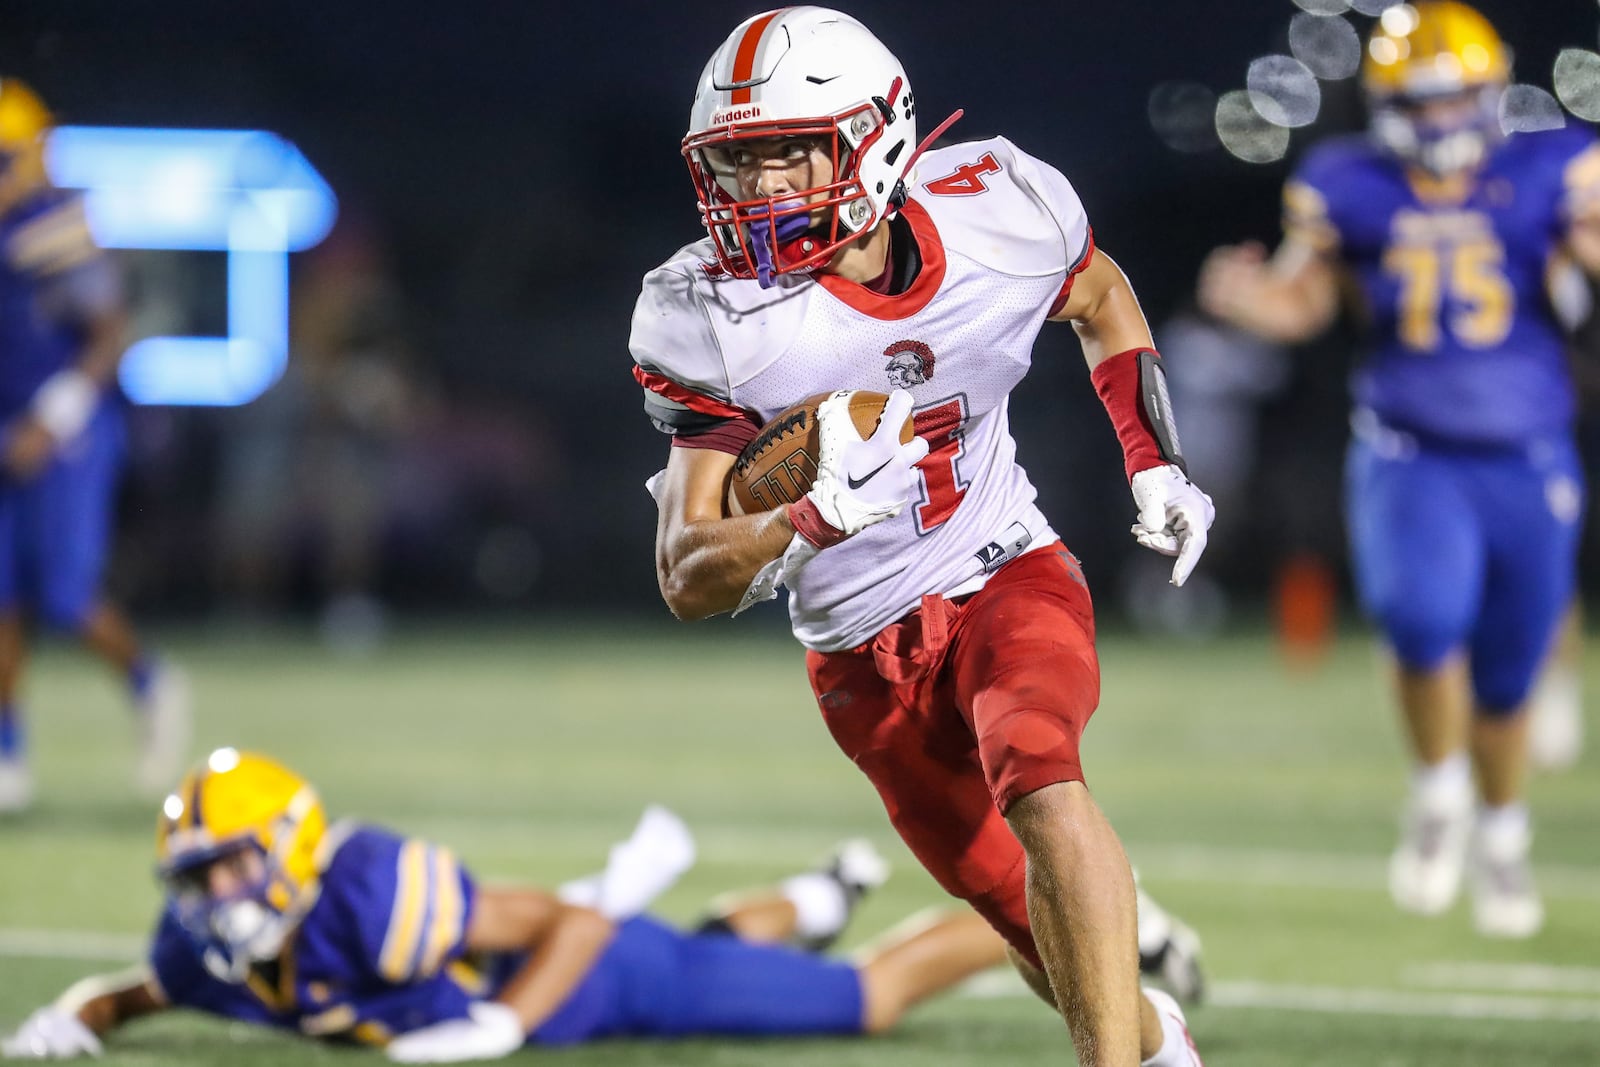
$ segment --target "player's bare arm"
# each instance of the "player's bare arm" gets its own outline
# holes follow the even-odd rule
[[[1269,260],[1262,245],[1252,242],[1215,249],[1207,258],[1199,274],[1198,297],[1201,306],[1207,313],[1268,340],[1292,345],[1315,338],[1332,324],[1339,307],[1339,273],[1328,255],[1306,241],[1291,235],[1285,239]]]
[[[1075,278],[1068,299],[1051,321],[1071,323],[1080,340],[1086,361],[1091,370],[1112,355],[1133,349],[1153,348],[1152,336],[1131,284],[1115,261],[1102,251],[1096,251],[1087,265]]]
[[[167,1010],[170,1006],[160,988],[146,967],[141,966],[111,975],[91,977],[73,985],[58,999],[57,1004],[73,1013],[94,1032],[102,1035],[132,1019]]]
[[[613,937],[616,925],[595,910],[566,903],[548,892],[524,887],[480,887],[465,937],[466,952],[530,952],[528,960],[509,980],[496,999],[514,1011],[527,1033],[543,1023],[569,996],[592,967]]]
[[[1158,397],[1148,397],[1144,374],[1161,374],[1150,331],[1130,282],[1113,258],[1098,250],[1074,280],[1068,298],[1051,320],[1071,323],[1079,338],[1090,373],[1118,435],[1140,520],[1131,530],[1141,545],[1177,558],[1171,581],[1181,587],[1202,554],[1214,513],[1210,499],[1189,482],[1179,453],[1163,386]],[[1154,411],[1145,409],[1153,400],[1159,404]]]
[[[100,1050],[99,1038],[132,1019],[167,1010],[170,1006],[160,988],[146,967],[140,966],[116,973],[90,976],[72,985],[51,1004],[34,1012],[13,1035],[5,1039],[0,1054],[7,1058],[66,1058],[85,1054],[98,1055]]]
[[[688,622],[735,609],[758,571],[783,553],[796,533],[785,508],[730,518],[725,515],[726,484],[736,457],[713,449],[673,448],[657,492],[659,513],[656,543],[656,569],[661,595],[675,616]]]
[[[1591,211],[1574,218],[1567,232],[1566,249],[1572,258],[1591,279],[1600,279],[1600,211]]]

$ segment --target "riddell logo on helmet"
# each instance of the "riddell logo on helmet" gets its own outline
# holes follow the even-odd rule
[[[713,113],[711,124],[718,125],[760,117],[761,109],[759,105],[749,107],[735,108],[725,111]]]

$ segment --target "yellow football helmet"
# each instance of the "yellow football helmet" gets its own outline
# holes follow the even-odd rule
[[[1424,0],[1392,6],[1383,12],[1369,39],[1361,76],[1372,114],[1372,130],[1377,141],[1403,159],[1440,176],[1477,167],[1500,138],[1499,105],[1511,73],[1511,53],[1488,20],[1472,8],[1455,0]]]
[[[53,124],[53,117],[40,98],[25,83],[13,78],[0,78],[0,180],[15,199],[16,194],[47,183],[44,159],[44,148],[47,135]]]
[[[158,869],[182,925],[205,946],[207,965],[222,978],[240,981],[251,962],[275,958],[289,932],[315,901],[319,886],[318,848],[327,830],[326,816],[318,794],[303,778],[267,757],[226,748],[216,750],[186,774],[176,790],[163,801],[157,828]],[[214,863],[253,851],[249,867],[260,874],[237,891],[217,897],[207,873]]]

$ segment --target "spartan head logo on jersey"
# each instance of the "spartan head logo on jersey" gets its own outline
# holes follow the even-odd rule
[[[922,384],[931,378],[934,372],[935,357],[928,344],[913,340],[903,340],[895,342],[886,348],[883,354],[890,358],[885,370],[892,386],[898,388],[909,388]]]

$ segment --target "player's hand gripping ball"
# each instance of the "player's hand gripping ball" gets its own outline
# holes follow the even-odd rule
[[[832,394],[823,392],[788,408],[769,421],[739,455],[731,473],[726,505],[728,514],[734,516],[763,511],[797,502],[810,490],[817,475],[820,446],[818,406]],[[887,394],[857,390],[849,396],[849,412],[856,431],[865,440],[877,431]],[[898,440],[903,445],[912,441],[914,434],[912,418],[907,412]]]

